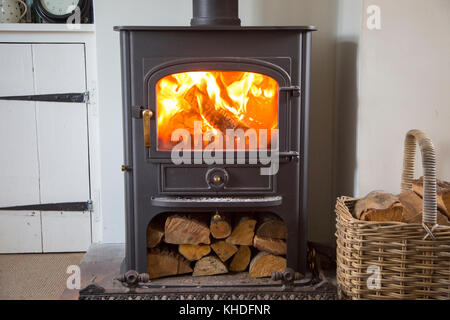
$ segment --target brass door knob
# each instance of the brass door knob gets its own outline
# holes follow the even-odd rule
[[[131,167],[125,166],[127,165],[122,165],[121,167],[121,171],[124,172],[128,172],[132,171]]]
[[[216,184],[221,182],[222,180],[222,178],[220,176],[216,175],[213,177],[213,182],[216,183]]]

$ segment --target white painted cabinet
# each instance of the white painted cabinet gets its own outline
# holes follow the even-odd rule
[[[0,101],[0,207],[53,203],[84,202],[91,199],[89,145],[88,105],[81,103]],[[85,47],[83,43],[65,44],[44,44],[39,43],[25,44],[12,44],[2,43],[0,47],[0,96],[31,95],[65,93],[79,93],[87,91],[86,74]],[[86,251],[91,242],[91,212],[48,212],[0,211],[0,253],[49,252],[71,252]]]

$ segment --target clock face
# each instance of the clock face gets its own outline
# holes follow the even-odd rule
[[[65,15],[71,13],[76,7],[80,1],[81,0],[40,0],[42,5],[44,8],[46,10],[52,14],[59,16],[61,15]]]

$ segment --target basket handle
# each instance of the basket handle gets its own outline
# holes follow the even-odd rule
[[[417,144],[419,145],[422,157],[422,165],[424,172],[424,179],[423,186],[424,190],[423,203],[423,225],[437,225],[437,204],[436,159],[435,149],[431,140],[424,131],[418,130],[412,130],[407,133],[405,141],[404,152],[404,158],[402,180],[401,186],[402,192],[413,190],[412,185],[412,181],[414,177],[415,157]]]

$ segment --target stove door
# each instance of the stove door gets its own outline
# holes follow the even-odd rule
[[[291,86],[289,75],[277,65],[257,59],[244,59],[222,58],[197,61],[183,59],[162,65],[148,73],[145,81],[147,106],[144,107],[144,138],[148,159],[170,159],[175,155],[182,155],[183,161],[190,157],[196,164],[209,163],[207,157],[220,158],[225,152],[244,155],[247,160],[258,156],[258,151],[276,150],[286,153],[289,140],[288,119],[290,104],[290,93],[284,90]]]

